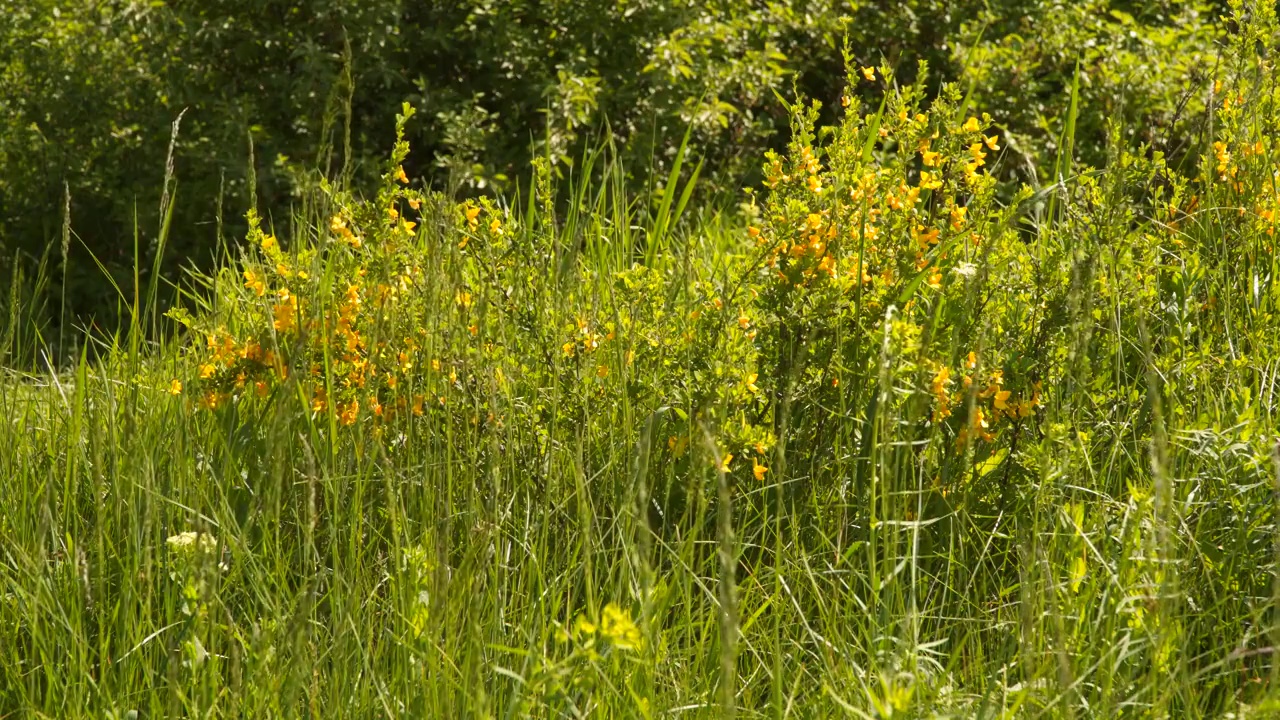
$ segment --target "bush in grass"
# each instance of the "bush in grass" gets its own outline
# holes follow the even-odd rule
[[[229,426],[256,433],[264,418],[298,422],[329,442],[339,476],[386,475],[388,498],[416,490],[423,455],[469,482],[432,488],[451,502],[500,508],[450,532],[368,497],[370,524],[428,538],[406,550],[380,539],[401,569],[377,618],[416,649],[455,638],[466,616],[432,587],[504,531],[501,507],[547,514],[544,543],[558,550],[586,535],[630,559],[651,536],[666,549],[694,537],[676,561],[656,553],[658,571],[718,578],[715,614],[732,605],[734,573],[755,599],[784,562],[833,564],[771,599],[780,619],[741,624],[745,645],[808,623],[824,638],[785,638],[888,673],[848,682],[898,709],[942,700],[928,668],[906,672],[917,639],[966,635],[966,648],[1009,649],[1008,626],[1027,623],[1010,652],[1019,665],[981,664],[984,681],[1004,671],[1042,704],[1059,703],[1057,687],[1036,695],[1061,658],[1126,647],[1130,654],[1106,662],[1108,686],[1079,689],[1092,707],[1117,707],[1173,676],[1213,678],[1205,704],[1227,706],[1261,664],[1220,671],[1215,663],[1267,645],[1265,625],[1244,623],[1268,611],[1272,541],[1274,426],[1268,417],[1275,351],[1276,98],[1268,63],[1274,25],[1263,15],[1235,40],[1233,69],[1216,78],[1197,173],[1188,177],[1150,148],[1131,151],[1118,123],[1110,128],[1103,172],[1064,156],[1057,166],[1065,182],[1047,191],[1019,190],[1003,203],[992,175],[1009,153],[991,118],[949,86],[929,100],[922,84],[895,88],[888,68],[851,63],[841,122],[819,128],[820,109],[806,102],[791,106],[792,142],[767,158],[741,224],[707,216],[677,231],[639,215],[616,165],[599,173],[609,181],[560,189],[549,162],[537,163],[528,196],[507,205],[412,190],[401,138],[368,199],[326,184],[317,188],[304,234],[278,240],[252,218],[245,260],[211,280],[212,311],[183,319],[198,331],[182,386]],[[663,625],[673,602],[642,569],[610,582],[593,607],[580,596],[601,555],[551,552],[542,560],[575,579],[553,616],[525,620],[531,648],[522,708],[588,707],[681,650],[668,641],[686,629]],[[556,645],[552,632],[580,614],[588,625],[635,600],[636,653],[583,635]],[[872,83],[891,90],[867,105],[857,95]],[[680,215],[677,187],[654,203]],[[840,675],[807,655],[802,670]],[[832,596],[848,605],[829,617]],[[765,705],[763,690],[742,696]]]
[[[381,141],[402,98],[422,111],[409,136],[418,150],[407,171],[439,188],[461,185],[474,193],[509,192],[531,157],[547,155],[562,174],[608,131],[630,169],[633,190],[665,175],[688,129],[695,152],[706,159],[701,183],[706,194],[725,198],[754,177],[759,153],[785,144],[790,118],[776,97],[794,88],[834,109],[842,91],[841,38],[861,49],[858,65],[887,64],[912,83],[916,58],[928,58],[939,79],[967,81],[1021,160],[1006,171],[1021,180],[1050,175],[1078,48],[1082,50],[1082,107],[1075,151],[1091,163],[1104,159],[1105,116],[1125,117],[1125,133],[1145,132],[1159,150],[1181,154],[1197,129],[1187,124],[1202,103],[1181,89],[1202,80],[1221,34],[1213,10],[1196,4],[1159,4],[1131,14],[1098,4],[995,5],[968,2],[840,3],[567,2],[539,3],[480,0],[420,7],[396,1],[98,3],[87,9],[55,1],[9,2],[0,11],[11,20],[0,32],[0,159],[0,233],[31,268],[45,252],[67,267],[67,303],[74,313],[94,312],[108,329],[119,297],[84,251],[93,252],[120,288],[131,281],[135,226],[144,274],[159,254],[157,210],[172,122],[186,109],[174,154],[180,188],[171,235],[159,265],[169,279],[186,262],[209,268],[224,238],[243,236],[242,212],[250,206],[283,230],[291,206],[309,191],[309,171],[346,175],[352,189],[372,191],[381,172]],[[70,191],[74,236],[70,262],[59,256],[64,188]],[[249,136],[257,159],[251,173]],[[870,98],[872,85],[854,92]]]

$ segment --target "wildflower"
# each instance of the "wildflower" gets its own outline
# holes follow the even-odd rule
[[[807,185],[810,191],[816,194],[821,194],[823,189],[822,186],[821,181],[817,175],[812,175],[808,178]]]
[[[478,226],[478,217],[481,211],[480,207],[467,207],[464,211],[465,216],[469,229],[476,230]]]
[[[939,241],[939,232],[937,228],[926,228],[922,225],[918,225],[914,228],[913,233],[917,242],[922,248],[926,248],[932,244],[937,244]]]
[[[988,385],[979,396],[983,398],[989,397],[996,394],[1002,390],[1003,382],[1003,373],[1001,369],[993,371]]]
[[[274,315],[273,326],[277,332],[284,333],[293,330],[296,326],[296,319],[298,308],[297,299],[286,289],[281,289],[279,293],[280,300],[274,306],[273,311]]]
[[[966,132],[975,133],[980,131],[981,129],[978,118],[970,116],[962,126],[962,130]]]
[[[183,383],[177,379],[173,379],[168,389],[169,394],[176,396],[181,394],[183,390]]]
[[[415,211],[420,209],[421,205],[421,201],[417,198],[410,198],[408,201],[409,206]]]
[[[967,207],[958,206],[952,208],[950,212],[950,225],[952,229],[957,231],[961,229],[965,221],[967,212]]]
[[[264,296],[266,291],[265,282],[251,269],[245,269],[243,273],[245,280],[244,286],[253,291],[259,297]]]
[[[217,547],[217,542],[215,537],[208,533],[199,533],[191,531],[186,531],[166,538],[166,544],[173,553],[177,555],[189,556],[194,554],[214,551]]]
[[[976,369],[977,362],[977,358],[975,352],[971,351],[967,354],[966,363],[966,367],[969,369]]]
[[[755,384],[758,377],[758,373],[750,373],[745,376],[743,386],[749,392],[756,395],[759,391],[759,387]]]
[[[491,235],[499,236],[503,233],[502,224],[498,217],[494,217],[489,224],[489,231]]]
[[[340,408],[339,421],[342,425],[348,426],[354,424],[358,418],[359,408],[359,403],[357,399],[352,399],[349,404]]]
[[[615,603],[608,603],[603,610],[600,625],[600,633],[610,641],[614,647],[623,650],[639,650],[644,642],[639,629],[631,618],[629,612],[622,609]]]
[[[747,231],[748,235],[753,238],[758,238],[760,235],[760,230],[754,226],[748,226]]]
[[[716,464],[717,471],[726,473],[730,471],[729,466],[734,456],[731,452],[723,456]]]
[[[940,153],[928,150],[924,150],[921,152],[923,165],[927,167],[937,167],[940,159]]]
[[[596,371],[596,375],[600,378],[606,378],[609,374],[609,368],[605,365],[602,364],[597,367]]]
[[[216,373],[217,369],[215,365],[211,363],[207,363],[200,366],[199,374],[201,379],[209,379]]]
[[[941,287],[943,278],[942,272],[935,268],[935,269],[928,279],[928,284],[931,288],[938,289]]]
[[[919,187],[926,190],[931,190],[941,188],[942,184],[941,176],[927,171],[921,171]]]
[[[1008,400],[1011,394],[1011,392],[1007,390],[999,390],[994,395],[994,406],[997,411],[1009,411]]]
[[[867,81],[875,81],[875,69],[872,67],[862,67],[861,71],[863,75]]]
[[[997,134],[990,136],[984,136],[983,141],[990,150],[995,151],[999,151],[998,138]]]
[[[402,166],[398,167],[395,175],[395,179],[404,184],[408,184],[409,180]]]
[[[266,381],[257,381],[255,384],[255,392],[258,397],[266,397],[269,393],[269,387]]]
[[[769,468],[754,459],[753,460],[753,474],[757,482],[762,482]]]
[[[948,367],[944,366],[938,370],[933,379],[931,385],[931,393],[945,401],[946,395],[946,389],[950,383],[950,371]]]
[[[579,615],[575,621],[572,636],[576,638],[586,635],[593,635],[597,632],[597,628],[596,624],[591,622],[583,615]]]
[[[974,163],[978,166],[985,165],[984,157],[986,157],[986,153],[982,151],[982,143],[974,143],[970,146],[969,151],[974,160]]]
[[[278,243],[276,237],[273,235],[267,235],[262,241],[261,246],[263,250],[269,253],[278,250]]]
[[[933,417],[934,422],[939,422],[950,415],[948,388],[950,384],[950,369],[944,365],[938,371],[933,378],[930,389],[937,402],[937,407],[934,412]]]

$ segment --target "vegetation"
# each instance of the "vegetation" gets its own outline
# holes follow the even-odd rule
[[[615,12],[622,35],[649,33],[708,53],[705,66],[693,50],[668,48],[676,63],[667,98],[625,73],[641,60],[620,39],[607,48],[619,78],[557,76],[572,97],[526,151],[486,134],[477,94],[455,113],[412,100],[392,110],[395,144],[384,159],[371,160],[342,145],[359,112],[351,49],[326,88],[332,124],[312,137],[319,162],[291,167],[259,186],[251,159],[239,193],[194,196],[163,163],[153,232],[134,228],[124,270],[96,263],[121,319],[117,328],[73,331],[48,319],[65,315],[76,215],[65,191],[53,249],[17,265],[0,337],[0,717],[1271,717],[1278,711],[1280,444],[1275,389],[1280,355],[1280,90],[1273,60],[1280,27],[1273,6],[1233,4],[1220,21],[1194,5],[1147,8],[1145,17],[1106,4],[1038,8],[1020,34],[994,9],[972,10],[931,27],[894,23],[933,4],[904,4],[886,26],[905,32],[897,57],[859,55],[858,26],[831,10],[831,44],[811,47],[815,64],[838,69],[784,101],[784,66],[715,39],[737,26],[783,37],[789,28],[828,27],[770,4],[765,11],[708,8],[721,24],[690,20],[677,4],[465,3],[471,35],[454,30],[424,44],[504,33],[534,58],[547,49],[518,43],[521,12],[564,12],[564,27],[588,27]],[[168,240],[210,196],[246,206],[242,242],[217,246],[213,264],[166,285],[166,253],[188,253]],[[679,82],[746,83],[717,67],[754,73],[752,102],[777,114],[705,122]],[[481,133],[415,160],[414,139],[437,123]],[[602,98],[654,103],[589,132]],[[668,123],[650,160],[628,121],[647,115]],[[223,6],[126,8],[149,21]],[[184,129],[166,126],[167,156],[182,158]],[[924,59],[965,36],[963,51],[935,57],[942,83]],[[496,44],[457,57],[494,66]],[[290,177],[289,202],[273,196],[270,183]]]

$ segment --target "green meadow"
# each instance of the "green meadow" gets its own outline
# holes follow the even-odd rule
[[[1053,94],[1018,74],[1016,44],[982,43],[935,70],[915,55],[860,55],[856,22],[832,37],[833,91],[791,83],[762,95],[776,126],[736,148],[709,141],[698,118],[671,111],[675,135],[647,158],[623,124],[589,114],[553,133],[556,97],[545,98],[548,125],[507,165],[441,162],[420,131],[443,118],[396,99],[365,161],[352,162],[353,80],[336,86],[313,165],[287,171],[245,135],[243,182],[185,183],[182,152],[196,115],[164,129],[162,174],[111,242],[80,231],[70,182],[44,200],[40,250],[11,249],[0,352],[0,718],[444,717],[1266,718],[1280,716],[1280,254],[1280,98],[1274,5],[1207,10],[1196,29],[1113,11],[1106,22],[1151,42],[1115,84],[1083,55],[1062,62]],[[216,204],[216,243],[196,253],[193,238],[214,228],[183,213]],[[1194,77],[1168,97],[1157,76],[1184,70]],[[36,66],[12,61],[9,82]]]

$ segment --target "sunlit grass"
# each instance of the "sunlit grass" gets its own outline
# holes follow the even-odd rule
[[[1154,156],[1119,149],[1100,171],[1072,165],[1073,108],[1062,130],[1057,183],[1001,194],[986,168],[1002,161],[1000,133],[953,88],[927,103],[921,87],[891,91],[880,108],[848,107],[846,124],[817,142],[809,110],[797,104],[792,146],[765,161],[765,183],[738,214],[690,203],[698,165],[681,154],[657,198],[632,198],[608,148],[582,158],[564,181],[538,162],[522,195],[466,201],[422,191],[401,169],[408,146],[397,142],[379,189],[368,196],[317,186],[281,235],[253,216],[244,256],[190,286],[184,310],[157,317],[139,272],[120,296],[135,322],[118,337],[86,336],[84,353],[53,368],[53,339],[29,335],[22,313],[10,314],[4,356],[34,371],[0,381],[0,716],[77,717],[853,716],[858,717],[1265,717],[1274,712],[1280,454],[1275,435],[1280,348],[1275,265],[1277,110],[1269,77],[1245,60],[1224,85],[1236,100],[1216,112],[1199,179],[1179,178]]]

